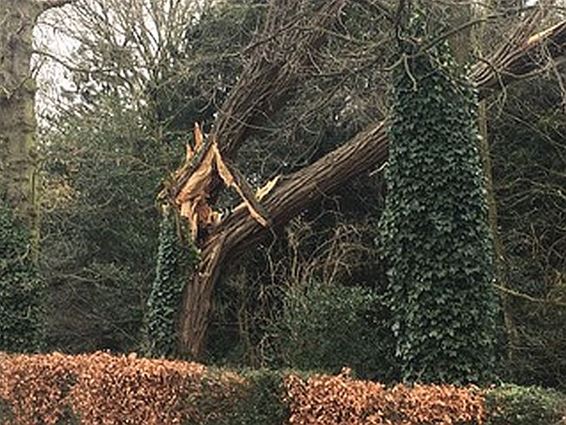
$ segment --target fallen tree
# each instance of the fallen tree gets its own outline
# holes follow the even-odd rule
[[[240,253],[285,224],[310,205],[355,178],[383,165],[387,159],[387,122],[381,122],[370,126],[343,145],[314,163],[292,174],[280,177],[261,192],[261,205],[269,221],[267,226],[263,225],[251,214],[253,210],[242,205],[224,219],[211,224],[210,220],[202,220],[203,233],[194,241],[201,251],[201,260],[196,270],[192,271],[185,287],[179,322],[179,351],[198,359],[203,353],[212,305],[213,289],[223,267],[228,259],[237,257]],[[535,14],[525,21],[507,42],[488,60],[481,60],[472,68],[471,75],[482,99],[502,89],[514,81],[526,78],[542,68],[551,60],[561,57],[566,53],[566,21],[531,37],[539,16]],[[298,76],[289,71],[284,85],[273,85],[268,89],[261,91],[262,104],[254,103],[248,104],[244,76],[264,75],[265,79],[277,81],[283,68],[274,69],[275,74],[264,74],[261,65],[253,63],[244,72],[241,83],[230,96],[221,112],[215,131],[211,136],[213,143],[218,143],[220,152],[226,161],[234,156],[238,147],[245,139],[252,123],[265,118],[265,114],[274,113],[276,104],[285,101],[279,93],[286,93]],[[191,176],[192,167],[184,167],[176,175],[173,183],[165,193],[166,197],[181,210],[183,202],[178,197]],[[221,181],[215,168],[211,167],[207,184],[199,188],[207,202],[214,201],[216,192],[221,188]],[[317,17],[329,25],[342,6],[342,2],[334,1]],[[297,49],[295,55],[308,57],[308,49]],[[302,47],[313,46],[313,41],[309,39]],[[316,40],[322,40],[324,31],[320,31]],[[240,122],[240,126],[228,123],[233,121]],[[272,106],[261,111],[261,105]],[[243,114],[240,120],[237,110]],[[307,64],[299,59],[298,63]],[[250,71],[255,66],[256,72]]]

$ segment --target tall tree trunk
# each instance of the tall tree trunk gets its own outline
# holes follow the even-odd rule
[[[35,256],[38,247],[39,233],[36,173],[36,155],[35,144],[37,125],[35,115],[35,100],[36,86],[34,77],[31,73],[31,59],[33,51],[33,30],[39,16],[47,10],[69,4],[75,0],[0,0],[0,201],[10,207],[21,222],[29,228],[32,241],[31,245]]]
[[[1,0],[0,5],[0,171],[0,199],[14,209],[17,216],[31,226],[35,219],[34,196],[34,170],[36,122],[34,111],[35,84],[30,72],[30,64],[32,52],[33,28],[41,9],[30,0]]]
[[[387,135],[385,123],[376,123],[348,142],[311,165],[291,175],[281,178],[276,186],[262,201],[274,228],[281,227],[311,204],[349,182],[352,178],[367,173],[387,160]],[[212,304],[212,297],[214,286],[224,264],[230,259],[236,258],[244,250],[271,233],[270,229],[264,228],[251,217],[246,208],[239,208],[222,222],[201,244],[201,264],[186,284],[183,303],[181,307],[179,344],[181,352],[196,358],[202,357]],[[566,21],[535,37],[528,37],[534,28],[530,20],[509,39],[507,43],[488,60],[480,62],[473,68],[472,77],[478,88],[481,98],[485,98],[493,92],[539,68],[547,57],[562,57],[566,52]]]

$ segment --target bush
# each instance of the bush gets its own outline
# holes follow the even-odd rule
[[[0,354],[0,424],[5,425],[137,424],[230,425],[363,425],[370,424],[411,425],[449,424],[460,425],[563,425],[566,404],[564,396],[556,392],[533,388],[509,386],[482,391],[474,387],[470,388],[447,385],[397,385],[389,387],[377,382],[355,380],[345,372],[337,376],[319,375],[302,376],[267,370],[235,372],[224,369],[212,369],[196,363],[138,358],[134,355],[114,356],[104,353],[75,356],[57,354],[43,355],[4,355]]]
[[[276,372],[260,371],[237,373],[225,370],[207,368],[201,365],[187,362],[143,359],[135,356],[114,356],[104,353],[95,353],[90,355],[70,356],[58,354],[27,356],[2,356],[0,362],[0,424],[5,425],[35,425],[39,423],[49,425],[92,424],[103,423],[108,425],[129,423],[134,424],[237,425],[277,425],[284,424],[288,415],[285,400],[285,390],[282,375]]]
[[[285,294],[282,316],[276,326],[279,337],[279,350],[284,365],[295,369],[308,370],[321,370],[337,374],[344,366],[353,369],[359,376],[382,380],[389,380],[394,371],[393,354],[390,349],[393,345],[386,329],[377,322],[385,320],[383,316],[384,309],[380,298],[372,292],[364,288],[329,285],[314,282],[305,288],[288,288]]]
[[[566,419],[566,397],[562,394],[555,391],[534,387],[523,387],[512,385],[507,385],[488,391],[486,395],[487,425],[556,425],[560,423],[565,423]]]
[[[36,267],[31,257],[31,252],[29,235],[24,226],[17,222],[8,208],[0,204],[0,351],[19,352],[30,352],[37,351],[40,347],[42,340],[41,302],[43,289],[37,273]]]
[[[289,424],[362,425],[370,424],[409,425],[451,424],[456,425],[479,425],[483,423],[484,413],[484,405],[482,396],[478,391],[450,386],[419,385],[411,386],[398,385],[390,388],[374,382],[353,380],[348,375],[332,376],[313,376],[305,380],[293,375],[286,377],[286,382],[291,414]]]

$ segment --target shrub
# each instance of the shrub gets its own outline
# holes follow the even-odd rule
[[[282,315],[276,326],[279,337],[280,354],[286,367],[304,370],[320,370],[336,373],[344,367],[352,368],[359,376],[386,380],[390,378],[394,369],[392,359],[393,355],[389,349],[392,345],[388,332],[376,322],[383,320],[383,306],[380,298],[369,290],[363,288],[328,285],[314,282],[305,288],[290,288],[286,290]]]
[[[0,359],[0,400],[3,400],[3,408],[0,408],[0,412],[7,412],[6,418],[1,416],[2,424],[33,425],[39,423],[50,425],[58,424],[66,409],[66,398],[74,382],[77,372],[75,359],[58,354],[47,356],[5,356]]]
[[[10,209],[0,204],[0,351],[19,352],[32,352],[39,349],[42,341],[41,303],[43,288],[37,274],[36,267],[31,257],[30,239],[27,230],[13,216]]]
[[[395,425],[558,425],[564,418],[566,405],[564,396],[556,392],[533,388],[506,386],[485,391],[472,387],[459,387],[448,385],[398,385],[387,387],[380,383],[353,379],[346,370],[338,376],[318,375],[302,376],[267,370],[234,372],[223,369],[213,369],[190,362],[145,359],[134,356],[112,356],[103,352],[88,355],[72,356],[58,354],[42,355],[0,355],[0,421],[1,425],[142,424],[153,425],[172,424],[195,425],[380,425],[384,424]]]
[[[462,72],[456,67],[446,44],[435,47],[428,52],[421,52],[419,45],[406,41],[394,75],[393,105],[390,132],[389,160],[386,174],[388,189],[385,208],[380,221],[381,249],[388,275],[388,301],[392,314],[392,327],[397,343],[396,351],[402,370],[402,378],[409,381],[457,383],[461,384],[489,380],[494,370],[496,300],[493,287],[493,246],[488,220],[488,210],[479,147],[476,94]],[[420,17],[412,20],[413,33],[404,40],[415,40],[423,38]]]
[[[555,391],[534,387],[522,387],[514,385],[508,385],[493,389],[487,392],[486,397],[486,407],[488,415],[487,425],[556,425],[560,423],[566,423],[566,397],[562,394]]]
[[[199,364],[176,361],[143,359],[135,356],[114,356],[104,353],[95,353],[90,355],[70,356],[58,354],[27,356],[4,356],[0,360],[0,422],[4,425],[24,425],[117,424],[130,424],[241,425],[279,425],[285,423],[287,415],[282,376],[276,372],[262,371],[238,373],[217,369],[209,369]]]
[[[364,425],[368,424],[413,425],[446,424],[471,425],[482,424],[484,416],[483,398],[479,392],[452,386],[417,385],[412,387],[400,385],[388,388],[376,382],[354,380],[343,374],[339,376],[313,376],[305,380],[293,375],[286,377],[286,383],[291,413],[289,424],[294,425],[316,424],[335,425]]]

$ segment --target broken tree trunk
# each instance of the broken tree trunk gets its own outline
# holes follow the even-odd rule
[[[383,122],[371,126],[348,142],[311,165],[293,174],[280,178],[277,184],[262,200],[262,204],[269,217],[272,227],[279,227],[285,224],[308,206],[360,175],[369,172],[387,161],[387,124]],[[233,258],[269,234],[268,230],[251,217],[246,208],[240,208],[221,222],[201,243],[201,263],[185,287],[183,304],[180,315],[179,341],[181,353],[197,358],[202,356],[205,346],[205,340],[212,304],[213,289],[223,265],[228,259]],[[509,83],[532,75],[534,71],[541,69],[550,60],[566,55],[566,21],[530,38],[528,34],[532,31],[533,22],[526,22],[489,61],[482,61],[473,68],[471,76],[477,87],[481,98],[485,98],[490,94],[504,88]]]
[[[333,0],[326,2],[318,10],[304,11],[309,4],[303,0],[271,0],[264,29],[246,50],[253,53],[230,96],[220,109],[213,133],[206,141],[217,146],[217,159],[226,166],[226,171],[232,175],[237,191],[245,199],[252,216],[264,226],[268,225],[269,219],[253,195],[244,178],[230,162],[250,131],[258,128],[275,114],[285,102],[299,81],[309,75],[316,66],[316,53],[326,38],[327,34],[338,18],[346,0]],[[206,177],[198,187],[199,195],[190,187],[194,172],[194,164],[190,160],[193,155],[188,155],[186,164],[173,176],[173,180],[161,196],[180,207],[185,206],[185,214],[189,206],[199,205],[191,215],[206,228],[201,232],[193,227],[192,232],[197,246],[202,247],[205,243],[198,235],[208,235],[210,228],[214,226],[217,215],[210,206],[226,179],[217,167],[209,173],[205,170]],[[193,326],[181,319],[180,326],[180,352],[191,352],[197,358],[201,350],[203,337],[197,332],[202,326]],[[192,317],[201,316],[200,305],[206,313],[210,310],[205,297],[195,296],[195,306],[188,315]],[[216,257],[212,256],[201,263],[200,271],[195,276],[208,276],[210,270],[216,270]],[[181,318],[188,316],[183,310]],[[188,350],[189,345],[194,347]]]

